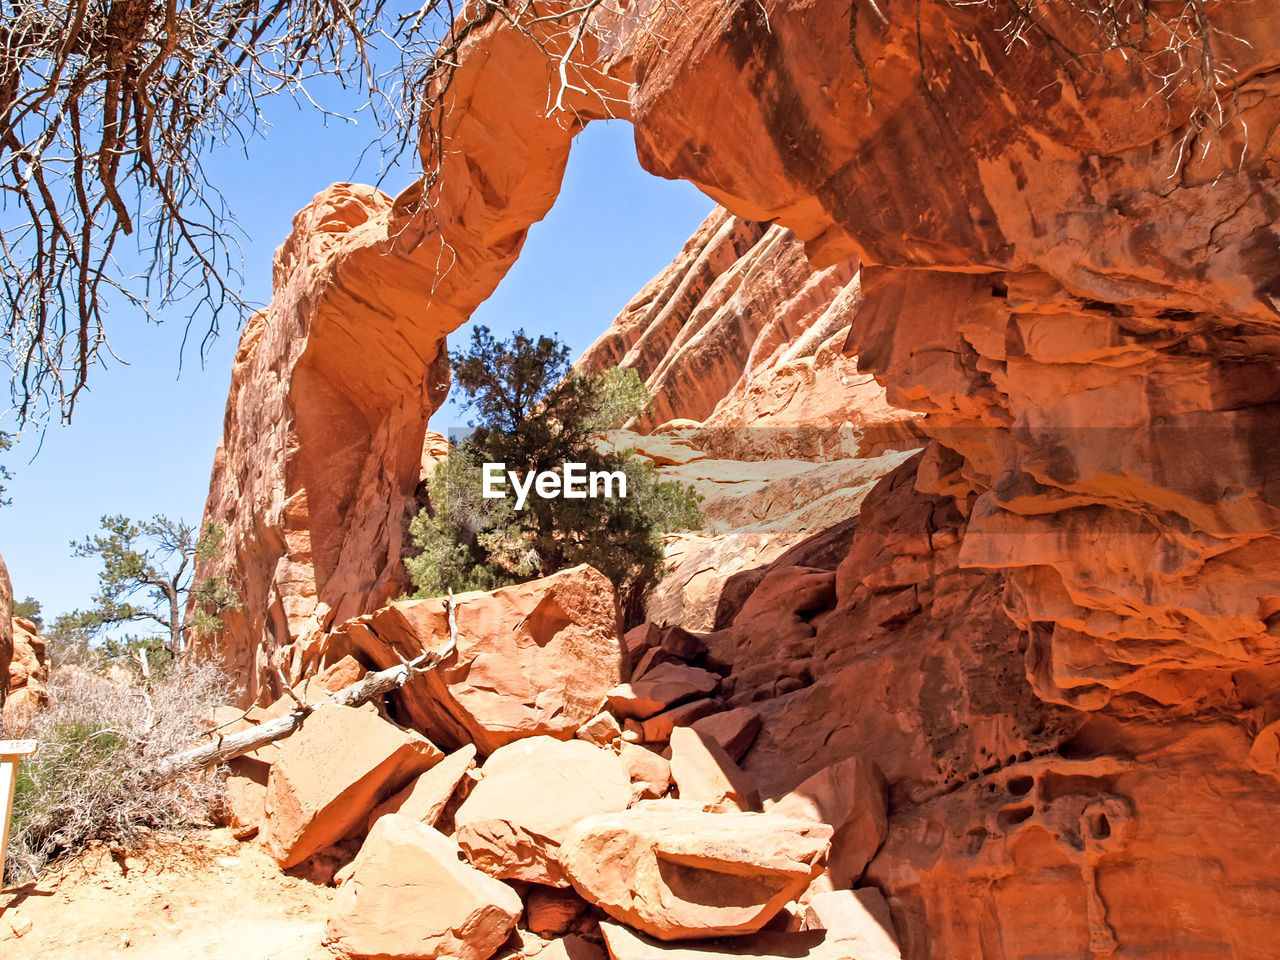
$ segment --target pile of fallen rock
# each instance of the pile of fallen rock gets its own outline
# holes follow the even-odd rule
[[[231,762],[227,818],[240,839],[259,838],[282,867],[338,887],[325,928],[329,947],[348,957],[576,960],[731,957],[884,960],[900,957],[884,897],[856,883],[886,835],[885,783],[874,764],[852,756],[813,775],[785,796],[765,802],[739,763],[761,727],[758,713],[748,706],[729,708],[697,635],[648,623],[619,638],[606,581],[588,567],[527,584],[458,598],[458,651],[396,704],[317,707],[295,734]],[[374,665],[379,622],[400,656],[447,641],[439,600],[396,603],[337,634],[362,637],[364,657],[346,653],[268,707],[226,711],[222,733],[261,722],[351,684]],[[400,725],[406,701],[428,722]],[[610,637],[614,658],[600,657],[600,639]],[[458,743],[462,732],[483,727],[483,734]],[[539,674],[535,667],[549,655],[555,663]],[[576,711],[574,726],[556,723]],[[341,639],[327,650],[352,649]]]

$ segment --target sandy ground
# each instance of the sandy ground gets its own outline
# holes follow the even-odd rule
[[[0,956],[7,960],[84,960],[91,957],[126,957],[148,960],[203,958],[210,960],[332,960],[333,954],[321,945],[326,908],[334,890],[282,875],[273,860],[255,843],[239,843],[224,829],[157,838],[146,850],[126,859],[123,868],[107,849],[100,846],[75,863],[32,884],[7,888],[0,895]]]

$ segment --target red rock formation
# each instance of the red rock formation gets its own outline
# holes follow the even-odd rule
[[[590,373],[617,366],[636,370],[654,395],[653,407],[638,426],[644,432],[668,421],[697,421],[682,431],[693,448],[712,458],[739,460],[787,459],[824,460],[871,455],[912,441],[914,416],[885,403],[883,388],[841,352],[848,326],[861,299],[856,259],[815,270],[794,234],[781,227],[740,220],[717,207],[669,267],[647,284],[577,362]]]
[[[443,398],[448,378],[441,347],[444,335],[459,325],[492,291],[518,255],[529,226],[546,214],[556,196],[572,137],[586,120],[625,110],[625,90],[592,67],[575,68],[573,78],[588,94],[569,92],[566,110],[547,115],[545,94],[556,72],[540,44],[492,18],[463,41],[461,63],[439,108],[444,137],[468,148],[444,152],[438,177],[424,198],[421,183],[392,199],[369,187],[342,184],[324,191],[295,218],[293,233],[276,254],[272,304],[249,322],[242,334],[204,518],[226,530],[224,554],[200,566],[199,577],[228,573],[241,590],[242,610],[228,612],[216,647],[253,699],[275,688],[275,666],[295,667],[281,650],[297,639],[373,609],[405,587],[401,558],[423,455],[427,417]],[[577,53],[584,63],[595,63],[601,48],[592,34]],[[553,51],[566,36],[542,37]]]
[[[635,113],[641,158],[662,175],[694,177],[741,215],[775,217],[801,235],[818,265],[857,255],[868,265],[849,347],[889,388],[890,402],[930,412],[930,429],[965,456],[964,475],[981,493],[965,545],[966,564],[1013,570],[1019,623],[1031,632],[1037,690],[1053,700],[1097,706],[1124,689],[1171,704],[1189,699],[1177,678],[1190,666],[1216,673],[1279,653],[1266,620],[1280,585],[1268,544],[1276,523],[1270,445],[1251,441],[1273,423],[1268,332],[1278,317],[1268,291],[1280,260],[1269,227],[1276,200],[1269,70],[1280,55],[1271,19],[1216,8],[1208,28],[1247,41],[1229,55],[1240,84],[1238,107],[1220,130],[1190,127],[1194,83],[1162,96],[1157,82],[1137,70],[1100,74],[1060,64],[1040,42],[1007,48],[985,8],[936,6],[936,16],[918,18],[905,7],[851,22],[847,3],[780,3],[725,20],[703,5],[639,60]],[[1044,28],[1071,50],[1089,49],[1084,25],[1064,16]],[[850,26],[855,43],[813,45],[814,20]],[[787,143],[820,140],[823,150],[795,153]],[[685,148],[694,137],[726,148],[697,152]],[[1200,702],[1212,701],[1222,682],[1207,678]],[[1168,110],[1142,110],[1150,96],[1168,100]],[[1249,589],[1239,587],[1239,569],[1252,570]],[[869,91],[858,63],[872,65]]]
[[[12,733],[21,732],[30,722],[37,710],[47,705],[49,698],[47,686],[49,679],[50,667],[44,638],[40,636],[34,622],[15,616],[12,621],[13,655],[9,665],[8,694],[3,703],[2,713],[5,727]]]
[[[568,739],[601,710],[607,693],[619,682],[622,659],[613,589],[605,577],[585,564],[536,580],[488,592],[456,595],[457,648],[437,669],[413,679],[397,695],[397,716],[448,748],[474,742],[484,755],[518,739],[540,736]],[[450,636],[445,604],[441,599],[404,600],[338,626],[315,650],[305,651],[304,662],[313,666],[312,659],[331,662],[353,654],[381,670],[447,644]]]
[[[889,836],[864,877],[885,889],[906,957],[1176,956],[1190,960],[1266,954],[1280,906],[1280,870],[1262,832],[1280,797],[1272,771],[1280,704],[1280,551],[1276,551],[1280,237],[1276,237],[1280,24],[1271,3],[1187,7],[1214,44],[1223,117],[1205,125],[1195,36],[1187,66],[1169,62],[1158,21],[1127,51],[1098,52],[1099,37],[1075,4],[1036,8],[1041,17],[1012,44],[1001,24],[1020,25],[1015,5],[795,0],[693,1],[638,39],[631,101],[641,159],[655,173],[694,181],[738,216],[792,231],[827,281],[857,258],[861,284],[845,350],[886,386],[888,402],[924,413],[935,443],[872,490],[836,574],[832,608],[782,610],[715,638],[712,655],[730,665],[735,701],[756,700],[763,726],[742,764],[772,798],[849,754],[865,755],[883,770],[890,790]],[[341,609],[363,612],[395,578],[390,543],[421,458],[421,431],[388,390],[363,423],[369,451],[343,461],[294,410],[347,409],[346,381],[364,368],[325,370],[324,306],[362,288],[358,240],[318,260],[316,297],[287,292],[247,336],[246,368],[283,377],[265,401],[236,394],[209,515],[234,527],[231,543],[251,600],[227,642],[243,669],[273,608],[279,644]],[[489,71],[468,75],[475,125],[457,130],[446,192],[497,178],[499,203],[480,190],[466,212],[511,232],[468,246],[408,335],[439,338],[514,257],[527,221],[550,202],[568,136],[541,118],[546,78],[493,30],[476,35]],[[768,237],[717,219],[593,354],[633,357],[664,399],[703,417],[737,386],[753,336],[687,349],[717,324],[721,274],[755,296],[758,275],[736,258]],[[421,271],[434,261],[439,235],[409,231],[382,243]],[[342,509],[288,512],[308,462]],[[253,354],[264,329],[311,364]],[[734,393],[745,412],[772,404],[765,380]],[[788,364],[787,329],[764,347],[779,383]],[[510,64],[543,86],[532,95],[493,65]],[[238,519],[218,511],[238,499],[251,506]],[[752,302],[791,303],[792,287]],[[235,488],[221,476],[266,471]],[[376,324],[363,357],[381,358]],[[766,244],[775,269],[796,261]],[[323,558],[361,572],[331,576]]]
[[[0,707],[2,707],[8,694],[10,663],[13,655],[12,614],[13,599],[11,582],[3,558],[0,558]]]

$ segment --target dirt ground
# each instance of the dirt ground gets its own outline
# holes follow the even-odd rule
[[[6,888],[0,895],[0,955],[6,960],[83,960],[88,957],[128,957],[143,960],[202,958],[209,960],[332,960],[333,954],[321,945],[325,914],[333,889],[283,875],[258,843],[237,843],[226,829],[158,837],[146,849],[119,862],[105,846],[96,848],[78,861],[31,884]]]

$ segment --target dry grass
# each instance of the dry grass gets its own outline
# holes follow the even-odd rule
[[[154,828],[206,821],[221,792],[221,777],[212,771],[161,783],[143,774],[157,759],[197,743],[215,706],[228,700],[230,683],[217,664],[175,664],[149,685],[134,673],[120,669],[107,676],[75,666],[57,669],[50,682],[50,706],[39,714],[24,735],[41,741],[38,753],[20,764],[5,877],[7,883],[39,875],[53,860],[79,852],[92,840],[117,841],[128,847]]]

